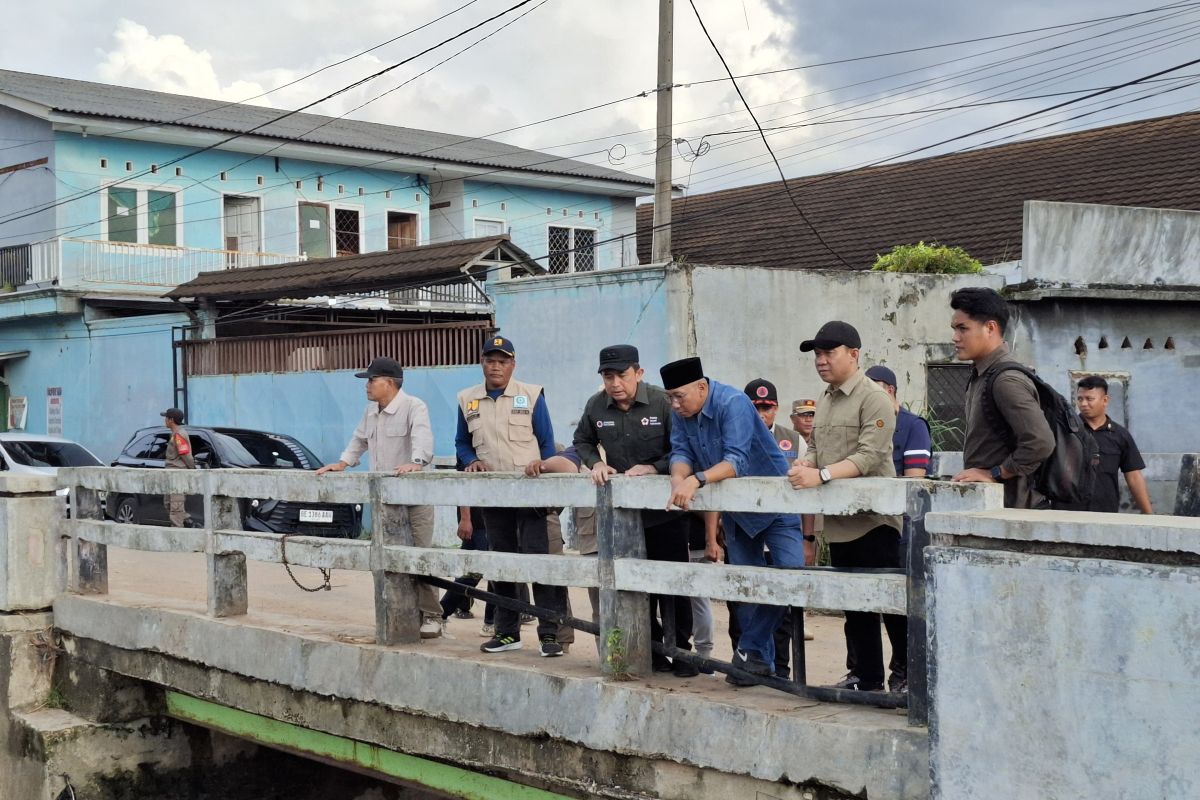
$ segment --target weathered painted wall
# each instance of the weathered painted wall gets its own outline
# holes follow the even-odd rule
[[[1180,302],[1121,301],[1109,299],[1047,299],[1013,304],[1019,317],[1009,338],[1023,360],[1035,366],[1041,376],[1068,398],[1074,395],[1073,384],[1084,374],[1101,374],[1111,383],[1124,382],[1123,399],[1114,393],[1112,401],[1120,405],[1112,416],[1125,422],[1143,452],[1193,452],[1200,448],[1200,421],[1195,414],[1181,413],[1179,397],[1200,382],[1200,336],[1197,331],[1200,303]],[[1086,352],[1076,354],[1077,339],[1081,339]]]
[[[1056,283],[1087,284],[1194,286],[1200,283],[1200,212],[1037,201],[1027,201],[1025,205],[1022,263],[1023,279]]]
[[[1196,619],[1200,617],[1200,568],[1085,558],[1068,558],[961,548],[937,548],[931,551],[930,622],[932,655],[930,747],[935,798],[1023,799],[1103,797],[1107,798],[1192,797],[1200,795],[1200,764],[1195,757],[1200,681]],[[1129,543],[1152,535],[1132,529]]]
[[[344,449],[366,406],[363,380],[354,377],[354,371],[317,372],[193,377],[189,381],[190,413],[195,424],[239,426],[293,435],[309,447],[326,463],[335,461]],[[456,395],[459,390],[482,380],[479,366],[413,368],[405,371],[404,390],[426,402],[429,408],[437,455],[451,457],[456,426]]]
[[[818,398],[825,388],[815,371],[812,354],[802,354],[798,349],[800,342],[813,336],[824,322],[836,319],[854,324],[863,339],[862,367],[884,363],[898,375],[900,400],[920,409],[925,403],[925,362],[951,361],[949,293],[960,287],[980,285],[1001,288],[1003,279],[993,276],[937,276],[863,272],[788,270],[696,265],[692,270],[694,304],[690,320],[696,336],[695,352],[704,359],[706,371],[715,379],[739,387],[760,376],[776,383],[782,404],[797,398]]]
[[[0,219],[7,219],[53,203],[56,196],[54,171],[53,134],[49,123],[0,105],[0,140],[4,149],[0,154],[0,168],[48,158],[47,164],[16,171],[0,177]],[[45,232],[54,229],[55,212],[49,209],[24,218],[6,222],[0,234],[0,247],[36,240],[51,235]]]
[[[496,304],[496,318],[501,334],[513,340],[517,353],[517,378],[544,385],[558,441],[568,444],[586,399],[601,386],[597,370],[599,349],[611,344],[630,343],[638,346],[648,381],[659,383],[657,368],[680,352],[667,315],[667,274],[662,267],[643,267],[625,270],[521,279],[497,283],[493,288]]]
[[[46,390],[50,387],[62,387],[63,435],[83,443],[104,462],[116,456],[135,429],[160,422],[160,412],[172,404],[171,326],[187,323],[185,315],[168,314],[137,318],[95,319],[85,322],[82,314],[12,320],[0,324],[0,350],[29,350],[29,356],[5,363],[3,373],[11,395],[28,397],[27,431],[46,433]]]

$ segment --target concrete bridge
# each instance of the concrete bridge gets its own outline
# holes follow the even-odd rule
[[[637,512],[666,505],[667,479],[619,479],[598,492],[585,477],[439,474],[299,476],[269,471],[65,470],[58,480],[71,490],[71,520],[51,478],[0,477],[0,609],[0,798],[108,798],[122,785],[161,786],[199,771],[266,763],[264,753],[280,750],[446,797],[487,798],[665,798],[1200,797],[1195,708],[1200,696],[1200,525],[1196,519],[1000,510],[998,487],[893,479],[858,479],[797,493],[777,479],[737,479],[704,489],[697,498],[706,510],[908,513],[917,519],[910,576],[645,562]],[[648,591],[816,608],[903,612],[911,619],[908,711],[857,704],[802,682],[735,689],[712,679],[681,682],[652,675],[645,605]],[[418,575],[451,576],[474,571],[498,579],[600,589],[598,642],[561,659],[538,659],[532,651],[484,656],[466,633],[422,643],[415,604]],[[515,555],[413,548],[405,504],[597,508],[600,557]],[[303,597],[278,577],[285,554],[281,537],[237,530],[237,497],[372,504],[371,540],[288,539],[288,564],[335,569],[335,591]],[[203,530],[124,525],[100,519],[100,492],[202,494],[206,510]],[[840,660],[840,624],[818,621],[820,635]]]

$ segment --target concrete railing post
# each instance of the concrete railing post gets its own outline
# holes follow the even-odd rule
[[[0,612],[35,610],[48,608],[57,594],[61,592],[67,572],[64,568],[67,541],[61,535],[64,516],[64,500],[55,494],[57,483],[52,476],[0,476],[0,490],[5,496],[0,502]]]
[[[71,542],[73,553],[73,567],[70,571],[70,590],[79,594],[107,594],[109,589],[108,582],[107,545],[73,538]],[[100,520],[104,518],[97,490],[74,487],[72,491],[72,513],[74,518]]]
[[[650,675],[651,671],[651,644],[648,597],[645,593],[620,591],[616,588],[614,560],[620,558],[646,558],[645,544],[640,511],[614,508],[612,484],[607,483],[597,489],[596,514],[600,586],[599,635],[599,648],[602,672],[614,677]]]
[[[238,498],[213,494],[211,488],[206,487],[204,499],[204,511],[206,530],[207,595],[208,615],[215,617],[227,617],[245,615],[248,609],[247,567],[245,554],[240,552],[222,552],[217,549],[216,532],[222,530],[240,530],[242,524]]]
[[[401,505],[384,504],[381,500],[381,487],[384,476],[371,476],[372,545],[371,561],[375,595],[376,643],[385,646],[420,642],[420,616],[418,595],[419,579],[409,574],[390,572],[384,569],[384,548],[388,545],[415,546],[407,508]]]

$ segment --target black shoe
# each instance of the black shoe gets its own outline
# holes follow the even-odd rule
[[[905,674],[893,671],[890,675],[888,681],[888,691],[895,693],[907,693],[907,679]]]
[[[541,639],[540,650],[541,657],[556,657],[564,655],[564,650],[563,646],[557,643],[556,638],[552,636],[548,636]]]
[[[511,650],[521,649],[522,645],[520,639],[508,635],[503,636],[497,635],[480,646],[481,651],[490,653],[503,652]]]
[[[791,680],[791,675],[789,669],[776,669],[774,673],[775,677],[785,680]]]
[[[683,678],[696,677],[699,673],[699,669],[690,662],[677,657],[674,661],[672,671],[676,677]]]
[[[844,679],[833,686],[833,688],[856,691],[883,691],[883,683],[873,684],[864,683],[860,678],[852,674],[848,674]]]
[[[736,648],[732,660],[733,666],[756,675],[771,675],[773,671],[772,667],[752,653],[744,653]],[[737,686],[747,686],[758,685],[757,682],[732,675],[726,675],[726,683]]]
[[[654,656],[652,659],[652,663],[653,671],[658,672],[669,672],[673,671],[673,665],[670,659],[664,657]]]

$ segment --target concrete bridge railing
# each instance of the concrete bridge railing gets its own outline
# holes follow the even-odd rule
[[[70,590],[82,594],[107,593],[107,546],[149,551],[206,553],[208,613],[215,617],[233,617],[247,612],[246,560],[368,572],[374,575],[377,642],[387,645],[419,641],[418,576],[452,576],[475,572],[496,580],[599,589],[601,669],[641,676],[651,671],[651,645],[646,612],[647,594],[658,593],[769,604],[908,614],[910,618],[910,720],[923,725],[927,714],[924,691],[924,570],[918,567],[906,575],[810,568],[795,570],[668,563],[646,560],[640,511],[665,508],[670,492],[667,477],[617,478],[598,490],[587,476],[548,475],[533,479],[511,474],[422,473],[404,476],[358,473],[321,476],[271,471],[204,471],[80,468],[61,471],[60,486],[71,488],[74,518],[65,523],[71,554],[67,571]],[[926,511],[981,511],[1002,506],[999,487],[897,479],[857,479],[797,492],[780,479],[750,478],[725,481],[698,492],[695,510],[846,514],[868,511],[909,515],[915,520],[910,552],[918,565],[926,542],[923,521]],[[596,507],[599,557],[525,555],[415,547],[405,508],[409,505],[508,507]],[[280,536],[239,530],[238,498],[371,504],[373,529],[370,541],[295,536],[283,543]],[[102,518],[100,493],[195,494],[204,496],[204,529],[186,529],[116,523]]]

